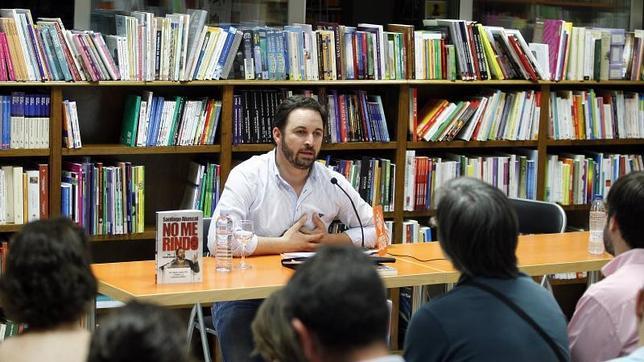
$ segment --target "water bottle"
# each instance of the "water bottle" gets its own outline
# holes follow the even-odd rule
[[[227,211],[221,211],[219,216],[216,220],[216,234],[215,259],[216,271],[221,272],[230,272],[232,267],[232,251],[233,223],[232,219]]]
[[[588,252],[591,254],[598,255],[604,252],[603,232],[606,222],[606,213],[604,203],[601,195],[595,195],[589,213],[589,237]]]

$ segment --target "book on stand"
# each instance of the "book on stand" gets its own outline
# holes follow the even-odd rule
[[[172,211],[158,211],[156,227],[156,284],[162,284],[201,282],[203,275],[203,213],[199,210],[174,210]]]

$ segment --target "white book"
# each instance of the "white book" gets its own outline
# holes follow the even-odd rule
[[[14,224],[23,224],[25,220],[24,219],[24,209],[23,205],[24,199],[23,186],[23,167],[19,166],[13,166],[13,206]]]
[[[25,171],[27,178],[27,218],[26,222],[34,221],[39,219],[40,211],[40,191],[39,187],[40,179],[38,170],[28,170]]]
[[[6,187],[4,172],[4,168],[0,168],[0,224],[6,224],[7,220],[6,221],[7,214],[6,210],[7,206],[7,199],[8,191]]]
[[[148,126],[150,121],[152,104],[153,100],[153,92],[149,91],[143,91],[141,99],[141,104],[140,113],[137,132],[137,136],[136,147],[145,147],[147,143],[147,138]],[[145,107],[142,106],[145,101]]]
[[[4,219],[6,223],[14,223],[14,204],[13,197],[14,199],[13,180],[14,179],[13,172],[13,166],[2,166],[2,169],[4,177],[5,202],[5,212]]]
[[[404,189],[404,211],[414,211],[415,191],[415,150],[407,150],[406,153],[405,178]]]

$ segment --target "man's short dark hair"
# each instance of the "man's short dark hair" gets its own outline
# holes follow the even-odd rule
[[[87,246],[87,237],[83,230],[66,218],[34,221],[24,226],[11,240],[5,273],[0,280],[0,300],[9,317],[18,322],[28,324],[31,329],[46,329],[77,320],[85,313],[89,302],[93,302],[97,292],[97,284],[90,267],[90,258]]]
[[[296,109],[308,109],[319,112],[325,127],[327,123],[327,113],[325,107],[321,105],[318,101],[310,97],[306,97],[301,95],[294,95],[282,101],[278,107],[273,123],[273,127],[277,127],[283,132],[287,123],[288,117],[291,112]]]
[[[329,360],[341,361],[346,354],[352,351],[379,341],[386,342],[389,314],[386,301],[385,288],[375,268],[366,255],[359,249],[352,246],[324,246],[317,250],[316,255],[299,267],[284,289],[287,309],[286,315],[300,320],[317,338],[324,354],[330,357]]]
[[[439,192],[439,200],[436,216],[438,220],[438,236],[441,246],[456,268],[466,276],[511,277],[515,277],[518,272],[515,252],[518,238],[518,223],[516,214],[508,199],[499,189],[474,178],[461,177],[447,182]]]
[[[642,218],[644,214],[644,171],[638,171],[621,177],[612,185],[606,199],[607,203],[608,218],[615,216],[622,237],[627,244],[632,248],[644,248],[644,224]]]
[[[132,301],[104,321],[94,333],[90,347],[88,362],[106,362],[111,361],[120,362],[133,361],[178,362],[191,361],[187,349],[185,329],[175,314],[156,305]]]

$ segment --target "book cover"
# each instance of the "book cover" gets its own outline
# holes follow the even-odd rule
[[[199,210],[176,210],[172,211],[157,211],[156,236],[156,284],[202,282],[203,242],[202,224],[203,213]]]

